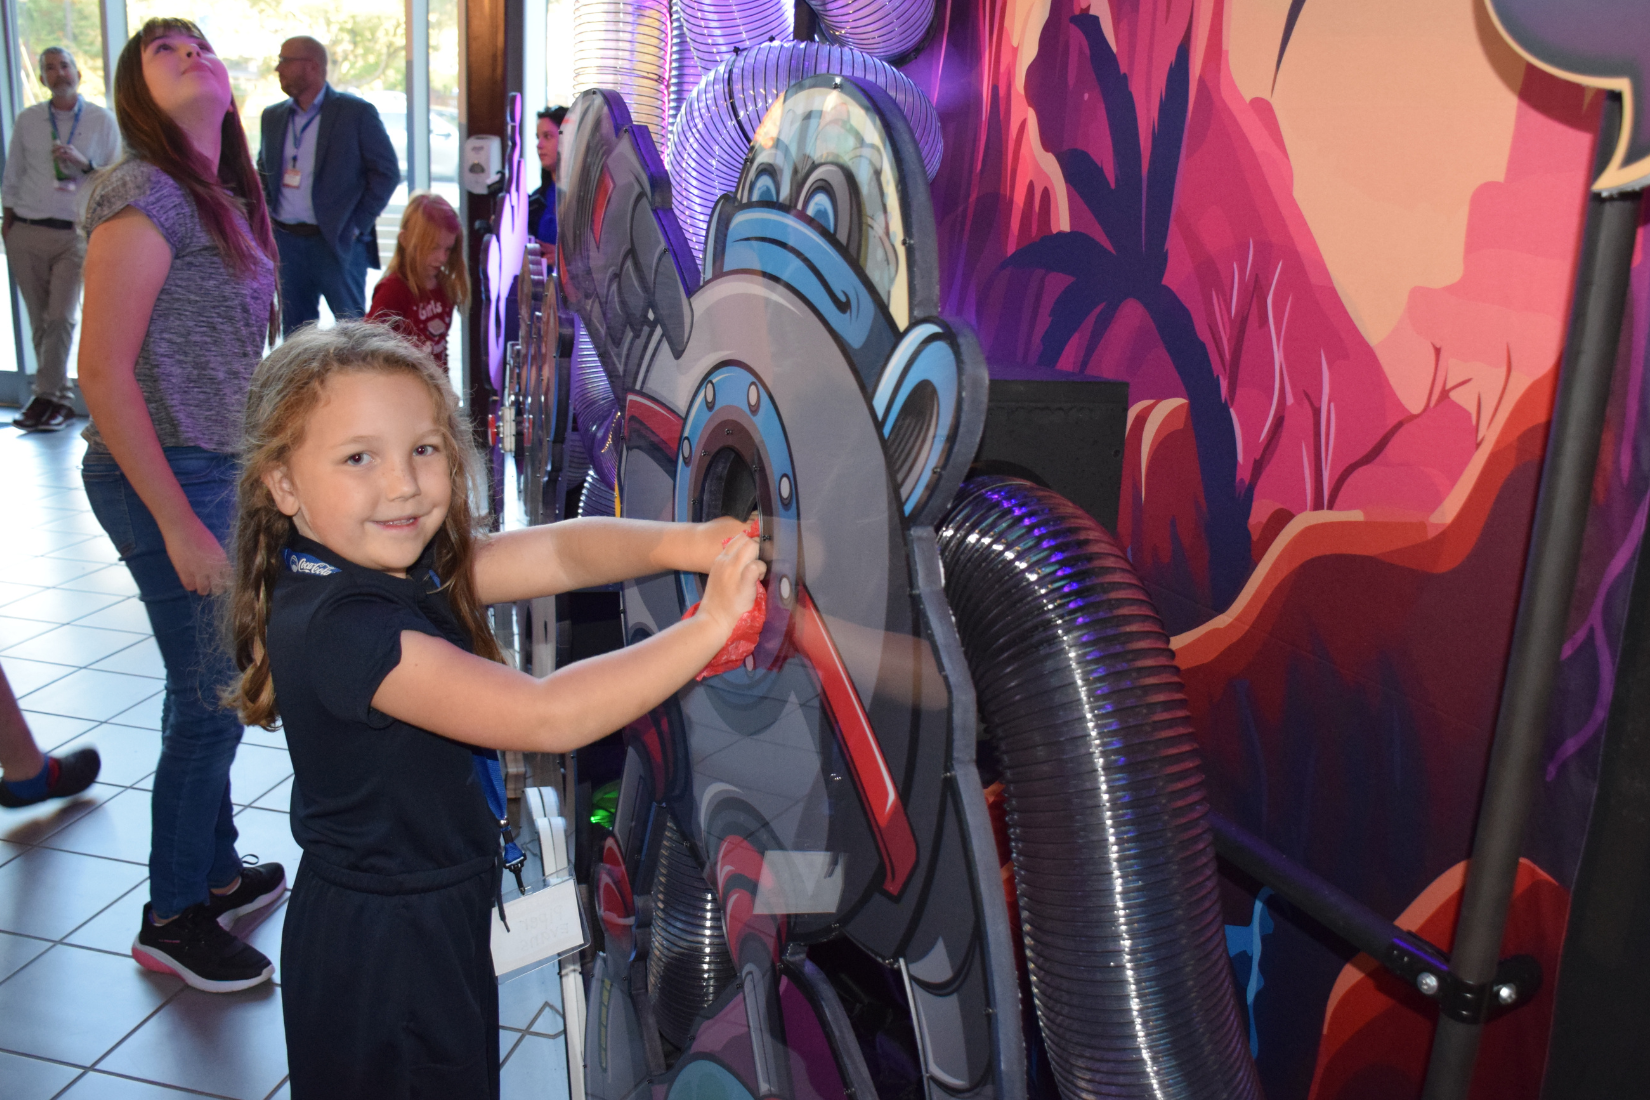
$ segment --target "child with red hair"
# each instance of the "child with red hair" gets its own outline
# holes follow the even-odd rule
[[[411,196],[403,214],[395,250],[385,273],[376,285],[366,319],[390,327],[430,353],[439,365],[447,362],[447,341],[455,308],[466,304],[469,288],[460,240],[461,224],[458,215],[446,200],[430,192],[418,192]]]

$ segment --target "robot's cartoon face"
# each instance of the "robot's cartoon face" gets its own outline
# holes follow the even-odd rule
[[[788,92],[770,109],[756,135],[735,196],[742,206],[764,206],[798,215],[814,232],[831,241],[880,298],[896,326],[903,328],[910,322],[909,270],[901,244],[907,236],[895,158],[887,154],[891,144],[880,118],[856,97],[833,86],[817,86]]]
[[[615,833],[625,874],[648,883],[667,813],[716,887],[747,1008],[729,1020],[773,1020],[782,950],[844,936],[877,959],[905,968],[906,998],[924,1039],[925,1073],[955,1091],[976,1092],[993,1072],[995,1032],[1018,1012],[990,1013],[992,982],[1013,986],[1012,963],[983,918],[998,871],[979,790],[959,791],[956,767],[972,772],[972,703],[952,687],[967,680],[941,593],[931,526],[961,480],[984,422],[985,369],[971,335],[933,317],[937,283],[933,222],[920,154],[897,107],[877,90],[829,75],[799,82],[778,99],[755,134],[737,187],[712,212],[701,286],[668,208],[668,186],[651,146],[607,93],[587,93],[574,106],[567,189],[562,196],[562,286],[590,333],[626,412],[621,494],[624,515],[675,522],[760,514],[769,611],[761,642],[746,667],[692,686],[630,731],[635,806],[621,807]],[[647,578],[624,589],[625,636],[632,642],[674,624],[701,592],[697,576]],[[753,1095],[794,1096],[786,1061],[769,1050],[784,1034],[753,1023]],[[637,1083],[616,1078],[592,1095],[623,1095]],[[958,808],[979,800],[977,820]]]

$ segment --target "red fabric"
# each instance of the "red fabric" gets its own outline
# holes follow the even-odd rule
[[[395,273],[386,273],[375,286],[366,320],[384,324],[430,352],[439,364],[445,365],[447,360],[447,341],[453,314],[453,306],[439,285],[420,294],[416,293]]]
[[[754,651],[765,620],[767,605],[766,586],[759,582],[752,607],[742,614],[724,646],[695,679],[701,681],[711,676],[722,674],[740,666]],[[759,521],[753,519],[744,533],[747,537],[757,538],[760,530]],[[683,619],[691,618],[701,606],[696,602],[683,614]],[[723,541],[724,548],[732,538]]]

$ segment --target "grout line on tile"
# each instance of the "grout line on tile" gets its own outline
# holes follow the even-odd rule
[[[135,1076],[108,1070],[96,1070],[101,1075],[159,1087],[185,1095],[210,1097],[214,1100],[236,1100],[232,1096],[204,1092],[178,1085]],[[89,1068],[87,1075],[91,1073]]]
[[[153,1010],[99,1056],[89,1068],[95,1068],[117,1050],[137,1032],[181,995],[184,989],[191,988],[179,978],[179,988],[169,995]],[[132,1080],[144,1080],[138,1078]],[[126,1075],[110,1074],[120,1076]]]
[[[65,1095],[77,1084],[89,1074],[90,1070],[82,1070],[82,1072],[60,1091],[54,1095],[54,1100]]]

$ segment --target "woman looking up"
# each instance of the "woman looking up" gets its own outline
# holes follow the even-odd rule
[[[272,330],[276,253],[268,215],[223,64],[196,25],[183,19],[150,19],[122,50],[116,72],[116,114],[128,154],[93,186],[84,217],[87,245],[79,379],[91,416],[83,477],[90,504],[138,586],[167,670],[161,752],[153,782],[149,896],[131,951],[144,967],[177,974],[195,988],[222,993],[259,984],[273,973],[269,960],[225,930],[235,918],[277,900],[286,884],[279,864],[242,867],[227,777],[243,730],[233,710],[218,703],[237,671],[218,634],[218,595],[228,588],[226,545],[234,507],[238,447],[250,378]]]

